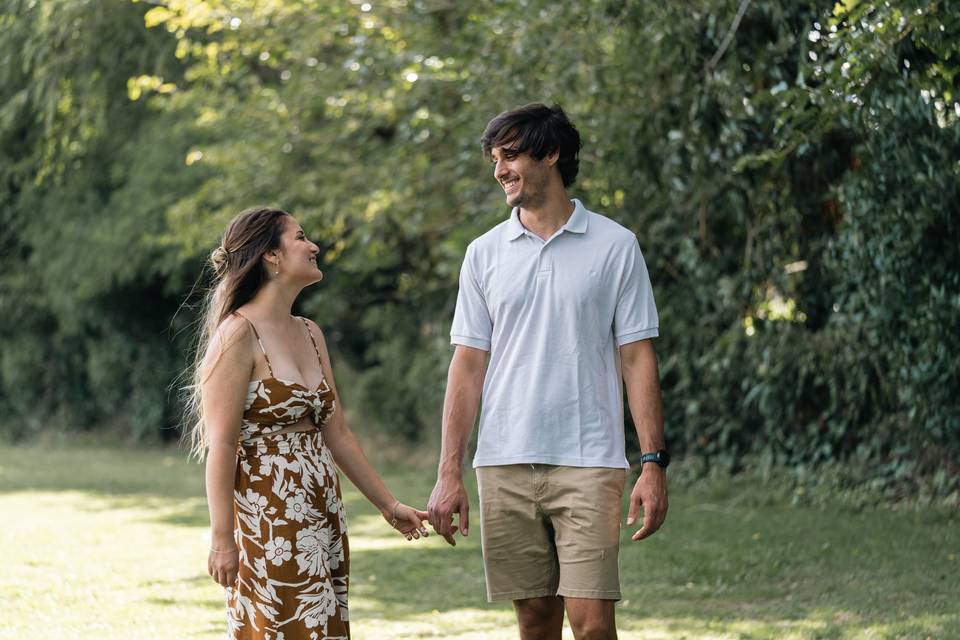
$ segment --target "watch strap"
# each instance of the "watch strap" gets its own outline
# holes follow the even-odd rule
[[[640,462],[641,466],[649,462],[653,462],[662,468],[666,468],[669,464],[669,453],[665,450],[662,449],[655,452],[646,453],[641,455]]]

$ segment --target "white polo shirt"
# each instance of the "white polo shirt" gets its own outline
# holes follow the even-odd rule
[[[485,379],[477,449],[473,467],[522,463],[539,463],[581,467],[628,468],[624,447],[622,384],[618,346],[658,336],[658,316],[646,266],[634,234],[614,221],[584,208],[575,198],[575,208],[567,223],[545,242],[522,226],[516,207],[510,218],[470,243],[460,273],[459,293],[451,331],[451,342],[491,352]]]

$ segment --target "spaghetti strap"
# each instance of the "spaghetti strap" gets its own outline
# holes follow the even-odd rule
[[[264,357],[271,377],[274,377],[271,363],[263,345],[260,337],[253,322],[240,313],[236,311],[234,313],[245,320],[251,328],[256,338]]]
[[[300,320],[304,323],[318,358],[322,372],[323,366],[322,359],[317,344],[307,321],[304,317],[300,316]]]

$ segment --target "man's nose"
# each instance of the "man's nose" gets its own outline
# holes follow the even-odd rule
[[[506,168],[501,161],[497,161],[495,165],[495,169],[494,174],[497,179],[501,179],[508,173]]]

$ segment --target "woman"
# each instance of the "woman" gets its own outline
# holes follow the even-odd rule
[[[313,321],[291,315],[292,305],[302,289],[323,279],[317,264],[318,247],[309,241],[292,215],[276,209],[254,208],[241,213],[227,226],[222,243],[210,257],[219,282],[209,295],[194,368],[193,405],[199,418],[192,431],[193,452],[202,457],[207,452],[206,483],[212,538],[208,562],[209,574],[226,589],[229,637],[236,639],[295,639],[349,638],[347,599],[349,557],[343,506],[335,466],[339,467],[392,526],[409,540],[428,535],[422,524],[427,514],[397,501],[376,474],[344,420],[323,334]]]

